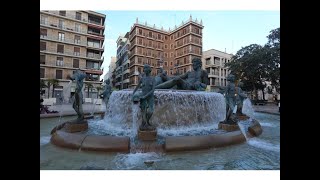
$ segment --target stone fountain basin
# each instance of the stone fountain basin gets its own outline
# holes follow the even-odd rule
[[[51,139],[51,143],[57,146],[72,149],[80,149],[86,151],[118,152],[128,153],[132,147],[130,145],[130,137],[104,136],[92,135],[88,135],[81,133],[74,133],[66,132],[64,128],[55,131],[52,135]],[[156,149],[161,147],[163,152],[171,152],[184,151],[206,149],[211,148],[222,147],[242,143],[246,141],[246,138],[240,130],[234,130],[236,131],[227,132],[220,134],[215,134],[196,136],[169,136],[165,137],[165,141],[162,147],[156,143],[152,143],[147,146],[157,146],[157,148],[148,147],[149,150]],[[262,133],[262,129],[260,123],[254,119],[246,131],[246,136],[250,138],[253,137],[258,136]]]

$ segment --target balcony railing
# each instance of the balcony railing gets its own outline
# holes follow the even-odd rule
[[[87,46],[90,47],[102,49],[102,47],[100,47],[100,44],[92,43],[93,42],[89,43],[91,42],[87,42]]]
[[[40,35],[41,40],[42,39],[45,39],[50,40],[63,42],[68,43],[79,45],[85,46],[88,44],[85,42],[73,39],[63,38],[56,37],[50,36]]]
[[[92,20],[89,19],[88,22],[94,24],[102,26],[101,22],[99,22]]]
[[[44,25],[53,27],[58,28],[64,30],[78,32],[83,34],[87,34],[87,32],[83,30],[72,27],[71,29],[71,27],[67,27],[64,25],[60,24],[50,23],[47,21],[41,21],[40,19],[40,24],[43,24]]]
[[[99,36],[103,36],[99,33],[98,33],[91,31],[88,30],[88,34],[98,35]]]
[[[97,59],[101,59],[101,55],[92,53],[89,53],[88,52],[87,57]]]
[[[56,15],[68,18],[73,19],[84,22],[89,22],[84,18],[80,19],[82,18],[79,19],[80,16],[73,15],[67,14],[64,16],[60,15],[59,12],[56,12],[53,11],[49,12],[45,12],[47,13]]]

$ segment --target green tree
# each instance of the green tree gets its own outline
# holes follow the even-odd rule
[[[87,95],[89,96],[87,96],[89,99],[90,89],[91,91],[93,87],[92,83],[88,82],[85,82],[85,86],[86,86],[88,90],[87,93],[88,91]]]
[[[268,67],[268,71],[269,73],[267,79],[267,80],[271,82],[271,86],[274,87],[277,92],[280,93],[280,27],[276,29],[270,31],[270,33],[267,37],[268,39],[268,43],[264,46],[269,50],[269,54],[270,56],[268,64],[271,65]]]
[[[262,90],[264,100],[264,91],[263,91],[266,86],[265,81],[271,81],[272,86],[276,87],[277,91],[280,92],[280,28],[278,28],[270,31],[270,35],[267,36],[268,40],[267,44],[263,46],[255,44],[250,45],[242,48],[232,57],[230,62],[225,64],[232,72],[236,76],[236,80],[237,79],[241,80],[244,84],[243,90],[253,92],[255,95],[255,99],[257,99],[257,94],[258,90]]]
[[[48,79],[47,81],[48,95],[48,99],[50,97],[49,94],[51,85],[52,87],[53,85],[52,94],[52,98],[54,94],[54,91],[55,87],[59,85],[59,81],[56,79]]]
[[[43,88],[46,88],[47,86],[44,80],[42,79],[40,79],[40,92],[42,92]]]

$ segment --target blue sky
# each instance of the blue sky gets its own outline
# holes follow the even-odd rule
[[[180,26],[183,20],[184,22],[188,20],[190,15],[195,19],[201,20],[202,19],[204,27],[203,32],[203,51],[211,49],[215,49],[235,54],[240,48],[254,43],[262,45],[267,42],[267,36],[271,30],[280,27],[280,11],[256,11],[250,10],[252,11],[96,11],[107,15],[106,16],[105,26],[106,24],[105,36],[104,69],[104,74],[108,71],[108,67],[110,62],[111,56],[116,56],[116,41],[119,35],[130,31],[130,27],[135,23],[137,16],[140,22],[147,22],[149,26],[154,24],[158,27],[163,26],[164,29],[173,29],[175,25]]]

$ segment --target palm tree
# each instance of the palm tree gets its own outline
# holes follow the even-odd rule
[[[40,79],[40,93],[41,93],[43,88],[47,87],[47,85],[46,85],[44,80],[42,79]]]
[[[59,86],[59,80],[55,79],[48,79],[47,85],[48,89],[48,99],[50,97],[49,94],[50,89],[51,85],[53,86],[52,93],[52,98],[54,95],[54,90],[56,86]]]
[[[87,95],[88,99],[89,97],[90,88],[92,91],[93,86],[92,83],[88,82],[85,82],[85,84],[88,89],[88,95],[87,93],[88,97]]]

